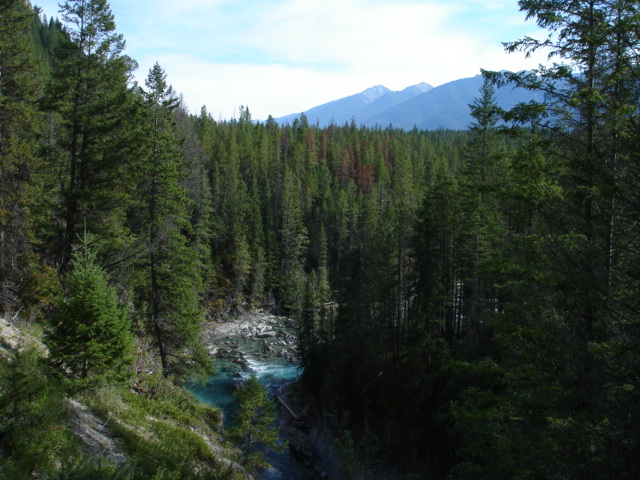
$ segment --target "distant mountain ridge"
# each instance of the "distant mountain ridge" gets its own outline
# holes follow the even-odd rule
[[[390,109],[432,89],[430,84],[422,83],[408,87],[401,91],[393,91],[381,85],[374,86],[359,93],[318,106],[312,108],[304,112],[310,124],[319,123],[322,127],[331,124],[342,124],[350,122],[354,117],[359,125],[367,119],[381,114]],[[277,121],[282,124],[291,123],[300,116],[302,112],[278,118]]]
[[[467,129],[472,120],[468,106],[473,103],[483,82],[483,76],[478,76],[456,80],[434,88],[425,82],[410,86],[401,91],[393,91],[380,85],[369,88],[362,92],[315,107],[303,112],[311,125],[318,123],[322,128],[332,124],[341,125],[355,120],[356,124],[371,127],[379,126],[385,128],[390,125],[408,130],[416,128],[423,130],[451,129],[456,130]],[[513,108],[517,103],[539,98],[530,92],[506,86],[496,90],[496,103],[504,109]],[[300,116],[302,112],[275,119],[282,124],[292,123]]]

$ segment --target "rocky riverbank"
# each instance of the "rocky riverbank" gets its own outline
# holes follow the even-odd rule
[[[211,357],[230,359],[245,365],[247,355],[262,361],[266,361],[278,359],[295,363],[299,360],[296,349],[296,336],[297,322],[293,319],[260,311],[244,312],[231,320],[224,321],[217,321],[209,322],[205,327],[204,338]]]

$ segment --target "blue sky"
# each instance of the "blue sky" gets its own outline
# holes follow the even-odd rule
[[[525,61],[521,54],[504,54],[501,42],[513,41],[526,35],[543,36],[532,21],[525,22],[515,0],[110,0],[119,33],[123,34],[127,43],[126,53],[138,61],[140,67],[135,75],[142,84],[148,71],[157,60],[164,69],[173,88],[183,95],[185,105],[196,114],[204,104],[216,120],[235,117],[241,105],[248,106],[254,119],[264,119],[270,114],[276,117],[303,111],[317,105],[353,94],[375,85],[383,85],[396,91],[423,81],[435,86],[457,79],[477,75],[481,69],[520,69],[536,66],[540,58]],[[32,0],[48,16],[58,16],[58,0]]]

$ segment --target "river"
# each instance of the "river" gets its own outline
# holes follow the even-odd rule
[[[233,393],[238,383],[254,374],[267,388],[272,398],[281,393],[286,386],[300,377],[301,370],[292,352],[292,331],[291,324],[284,324],[281,318],[269,316],[267,327],[255,325],[266,325],[262,320],[252,318],[248,329],[246,317],[236,329],[221,328],[219,333],[211,338],[215,358],[214,365],[217,374],[209,379],[205,386],[195,386],[190,389],[200,401],[221,408],[224,414],[225,425],[229,425],[233,416],[234,408]],[[271,451],[266,455],[273,468],[259,474],[261,480],[315,480],[321,478],[314,470],[297,461],[287,449],[281,453]],[[284,413],[278,405],[278,417],[276,426],[280,428]]]

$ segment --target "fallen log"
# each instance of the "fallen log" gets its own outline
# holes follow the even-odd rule
[[[287,410],[296,422],[300,420],[301,418],[300,416],[296,414],[293,410],[284,400],[281,396],[276,396],[277,401]]]

